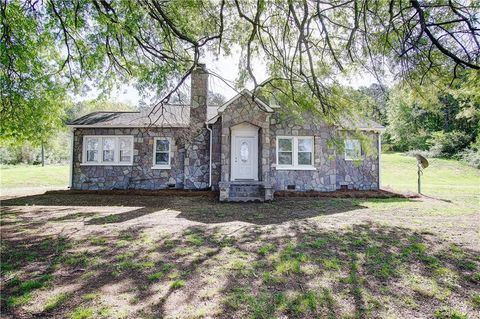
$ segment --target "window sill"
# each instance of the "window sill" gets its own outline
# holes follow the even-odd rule
[[[277,170],[294,170],[309,171],[313,171],[318,170],[315,167],[311,166],[304,167],[298,166],[282,167],[276,166],[278,167],[273,167]]]
[[[162,169],[167,170],[171,169],[171,166],[169,165],[154,165],[156,166],[152,166],[151,169]]]
[[[133,166],[133,163],[82,163],[79,165],[84,166]]]

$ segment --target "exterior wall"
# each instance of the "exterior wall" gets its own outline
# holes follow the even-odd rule
[[[368,145],[371,150],[370,152],[366,153],[362,151],[362,159],[358,161],[345,160],[344,152],[339,152],[336,161],[337,173],[336,188],[339,189],[345,185],[350,189],[369,190],[375,190],[379,188],[379,171],[378,140],[379,136],[378,133],[368,132],[367,135],[370,145]]]
[[[258,169],[259,175],[259,180],[264,182],[267,186],[270,185],[270,160],[269,156],[270,152],[270,114],[260,109],[256,103],[251,100],[247,95],[239,98],[229,105],[222,115],[221,129],[221,182],[229,182],[231,175],[231,127],[246,122],[259,127],[259,155],[259,165]]]
[[[332,139],[334,133],[333,129],[321,121],[315,119],[314,115],[305,114],[304,119],[285,118],[284,120],[279,113],[275,113],[270,120],[270,145],[271,179],[273,182],[273,187],[275,191],[286,190],[288,185],[294,185],[296,191],[334,191],[336,187],[336,172],[335,149],[328,147],[328,141]],[[277,136],[314,136],[314,165],[315,170],[276,170],[276,140]]]
[[[218,190],[219,183],[221,178],[221,170],[222,148],[221,140],[222,124],[222,119],[221,117],[211,126],[212,132],[212,190]]]
[[[197,135],[192,138],[190,135],[190,141],[186,142],[184,165],[184,189],[205,189],[208,187],[209,179],[209,131],[205,128],[198,129],[192,134]]]
[[[185,149],[180,143],[181,129],[169,128],[123,128],[119,129],[107,128],[77,128],[74,132],[73,169],[72,188],[89,190],[106,189],[161,189],[169,187],[168,185],[174,185],[175,188],[183,188],[184,180],[184,157]],[[134,148],[133,165],[123,166],[102,166],[104,165],[90,166],[82,165],[83,135],[134,135]],[[172,153],[171,164],[171,169],[152,169],[153,163],[153,159],[154,137],[171,137],[174,142],[171,148]]]
[[[330,146],[329,140],[340,137],[332,128],[308,115],[303,120],[283,119],[280,114],[264,112],[253,102],[247,96],[233,102],[212,127],[212,186],[214,190],[222,189],[222,183],[230,183],[231,127],[241,123],[248,122],[259,127],[259,179],[265,187],[265,193],[271,194],[271,190],[277,191],[286,190],[288,185],[295,185],[296,191],[333,191],[345,185],[350,189],[378,189],[379,185],[378,133],[367,133],[371,142],[369,155],[363,155],[362,161],[346,161],[343,153]],[[74,132],[74,143],[72,188],[77,189],[161,189],[170,187],[192,189],[208,188],[209,175],[209,132],[205,129],[200,130],[200,134],[189,140],[186,148],[183,142],[186,135],[185,130],[180,128],[123,128],[119,129],[109,128],[77,128]],[[134,148],[133,165],[117,166],[92,166],[82,165],[83,135],[134,135]],[[276,170],[276,136],[314,136],[314,170]],[[172,146],[171,169],[152,169],[154,137],[171,137],[174,142]]]

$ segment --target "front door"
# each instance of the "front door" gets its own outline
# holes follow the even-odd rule
[[[258,180],[258,135],[254,136],[246,136],[242,134],[238,136],[234,135],[232,137],[232,142],[233,146],[232,153],[232,180]]]

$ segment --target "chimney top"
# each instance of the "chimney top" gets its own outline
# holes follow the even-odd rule
[[[204,71],[206,71],[206,64],[204,63],[198,63],[196,67],[196,69],[200,69]]]

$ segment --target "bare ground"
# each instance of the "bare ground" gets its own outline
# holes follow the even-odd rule
[[[453,204],[430,198],[395,198],[368,201],[334,198],[281,198],[272,203],[224,204],[209,196],[151,196],[76,194],[62,192],[6,199],[2,203],[1,228],[2,244],[1,248],[2,314],[7,317],[24,318],[44,317],[61,318],[161,318],[271,318],[340,317],[377,318],[381,317],[406,318],[449,318],[455,315],[479,318],[480,297],[479,212],[447,213]],[[423,210],[432,206],[447,212],[431,214]]]

